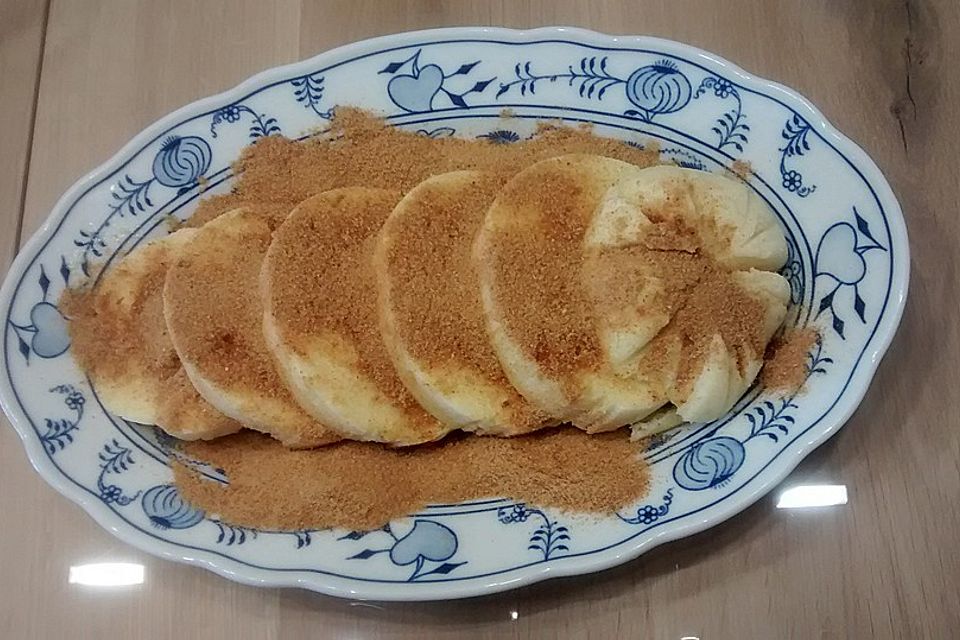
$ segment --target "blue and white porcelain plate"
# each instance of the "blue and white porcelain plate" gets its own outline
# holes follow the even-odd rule
[[[860,148],[834,129],[810,103],[787,88],[752,76],[714,55],[678,43],[645,37],[613,37],[577,29],[555,28],[526,31],[460,28],[400,34],[357,43],[258,75],[226,93],[193,103],[153,124],[66,193],[14,263],[0,294],[3,329],[0,399],[39,474],[116,536],[150,553],[203,567],[240,582],[269,586],[297,586],[337,596],[389,600],[422,600],[464,597],[512,588],[549,577],[592,572],[624,562],[659,544],[702,531],[745,509],[783,479],[806,455],[841,427],[858,405],[900,320],[907,290],[909,257],[905,226],[898,203],[877,167]],[[239,528],[186,505],[171,482],[171,442],[151,429],[106,414],[88,380],[71,359],[67,322],[56,305],[63,288],[83,282],[93,264],[113,261],[147,239],[167,233],[167,218],[190,216],[204,187],[215,192],[230,188],[231,164],[250,141],[265,135],[305,136],[328,123],[335,105],[355,105],[382,112],[392,124],[431,136],[481,136],[506,145],[531,134],[540,118],[592,124],[597,133],[642,145],[658,143],[664,161],[715,173],[742,161],[752,169],[747,182],[779,215],[791,252],[783,272],[792,286],[791,326],[816,325],[824,338],[809,360],[807,387],[795,397],[777,398],[754,387],[722,421],[684,427],[656,437],[646,452],[655,479],[648,498],[606,518],[577,517],[502,499],[432,506],[370,533],[335,530],[285,532]],[[210,478],[226,481],[220,470],[205,469]]]

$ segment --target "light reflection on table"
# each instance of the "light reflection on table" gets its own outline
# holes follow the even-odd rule
[[[143,564],[124,562],[102,562],[73,565],[69,567],[68,576],[68,583],[93,587],[125,587],[143,584],[145,580],[145,568]]]
[[[823,484],[798,485],[788,488],[780,494],[776,505],[777,509],[790,509],[835,506],[846,505],[848,498],[846,485]]]

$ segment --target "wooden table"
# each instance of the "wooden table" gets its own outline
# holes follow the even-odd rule
[[[411,29],[457,25],[577,25],[614,33],[643,33],[676,39],[713,51],[764,77],[773,78],[802,92],[877,161],[902,201],[914,255],[910,298],[900,331],[859,411],[841,432],[807,459],[786,482],[826,482],[848,486],[848,504],[806,512],[775,510],[772,496],[708,532],[658,549],[622,567],[592,576],[552,581],[498,596],[445,604],[362,605],[292,590],[263,590],[237,585],[203,571],[155,559],[118,542],[34,474],[12,429],[0,428],[0,638],[250,637],[571,637],[730,638],[947,638],[960,636],[960,384],[956,381],[960,355],[960,193],[958,171],[960,132],[960,3],[953,1],[822,0],[796,3],[747,0],[716,4],[695,1],[533,0],[453,2],[356,0],[315,1],[0,0],[0,261],[4,266],[46,217],[55,200],[76,178],[103,161],[144,126],[189,101],[229,88],[255,72],[364,37]],[[146,582],[131,589],[101,590],[67,584],[70,565],[109,560],[145,564]]]

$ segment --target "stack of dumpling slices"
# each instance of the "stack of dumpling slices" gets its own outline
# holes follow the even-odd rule
[[[155,424],[180,439],[210,439],[244,427],[267,433],[292,449],[313,447],[344,439],[410,445],[438,440],[455,429],[491,436],[512,436],[567,422],[592,433],[633,425],[637,434],[651,433],[684,422],[713,420],[727,412],[758,375],[765,347],[785,317],[790,288],[776,271],[786,260],[786,242],[770,208],[740,180],[669,166],[642,168],[600,156],[566,155],[535,163],[507,181],[479,171],[457,171],[431,177],[407,193],[353,186],[318,194],[292,208],[252,202],[227,211],[199,229],[185,229],[138,248],[107,272],[92,293],[95,308],[111,308],[112,329],[135,332],[145,352],[177,355],[161,377],[149,359],[118,350],[118,365],[89,372],[108,410],[128,419]]]

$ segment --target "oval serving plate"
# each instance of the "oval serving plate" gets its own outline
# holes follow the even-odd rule
[[[190,104],[152,125],[65,194],[13,264],[0,294],[3,328],[0,398],[36,469],[53,486],[118,537],[152,554],[201,566],[245,584],[297,586],[341,597],[390,600],[422,600],[464,597],[508,589],[550,577],[591,572],[622,563],[659,544],[704,530],[745,509],[783,479],[808,453],[839,429],[858,405],[900,320],[907,290],[909,258],[905,226],[898,203],[879,170],[860,148],[834,129],[811,104],[787,88],[750,75],[719,57],[678,43],[645,37],[613,37],[577,29],[551,28],[528,31],[460,28],[400,34],[357,43],[255,76],[231,91]],[[182,502],[170,480],[171,441],[151,428],[126,422],[106,413],[86,378],[70,359],[66,321],[55,306],[64,287],[82,282],[94,263],[110,262],[147,239],[166,233],[165,219],[190,216],[203,186],[212,193],[230,189],[231,164],[254,138],[275,133],[298,138],[325,126],[335,105],[359,105],[385,114],[391,123],[430,136],[480,136],[506,145],[532,133],[539,118],[592,124],[597,133],[641,144],[658,143],[664,161],[715,172],[748,162],[750,184],[778,213],[791,251],[783,272],[792,286],[791,326],[817,325],[823,342],[809,357],[806,389],[795,397],[773,398],[754,387],[722,421],[676,429],[654,438],[645,454],[654,470],[649,498],[607,518],[576,517],[501,499],[454,505],[435,505],[374,532],[324,531],[276,532],[231,526]],[[226,481],[217,469],[204,470],[211,478]]]

